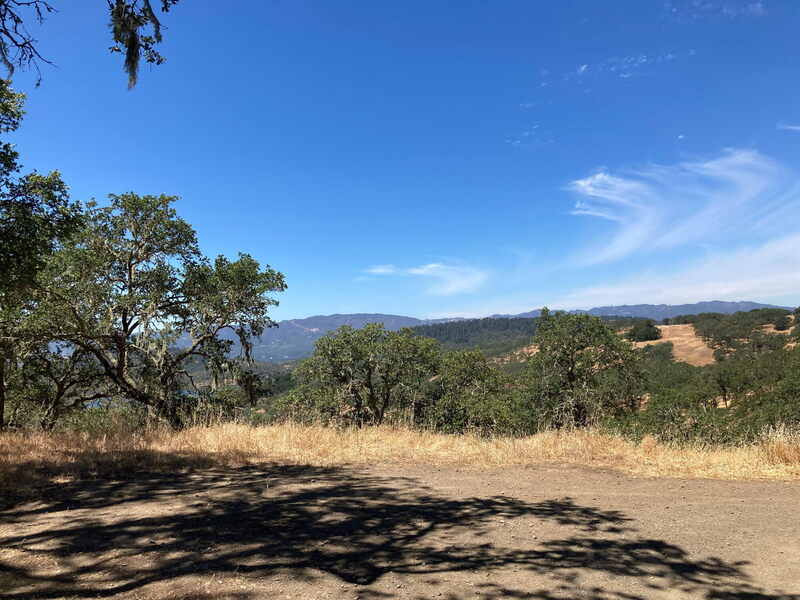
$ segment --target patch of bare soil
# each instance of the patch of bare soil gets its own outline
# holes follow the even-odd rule
[[[529,345],[511,351],[503,355],[489,359],[489,362],[493,364],[500,365],[523,362],[538,352],[538,348],[534,345]]]
[[[7,599],[104,598],[209,600],[213,599],[340,598],[346,599],[511,598],[613,600],[678,599],[800,600],[800,483],[635,478],[614,472],[556,466],[478,471],[418,465],[363,467],[264,466],[141,474],[122,480],[101,479],[66,482],[47,488],[38,501],[8,507],[0,513],[0,597]]]
[[[695,366],[702,366],[715,363],[712,349],[695,333],[694,326],[689,324],[658,326],[662,333],[662,339],[635,343],[638,348],[664,342],[673,342],[675,360],[688,363]]]

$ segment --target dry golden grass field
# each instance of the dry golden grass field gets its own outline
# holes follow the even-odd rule
[[[675,360],[688,363],[695,366],[702,366],[714,363],[714,357],[712,349],[695,333],[694,326],[690,324],[679,324],[675,325],[658,326],[662,333],[662,338],[658,340],[634,343],[637,347],[641,347],[664,342],[672,342],[674,346],[674,354]]]

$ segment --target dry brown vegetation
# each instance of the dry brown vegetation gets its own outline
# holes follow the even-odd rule
[[[563,432],[551,431],[524,438],[484,438],[468,435],[447,435],[387,427],[342,430],[292,424],[257,427],[227,424],[210,427],[194,427],[177,433],[161,430],[110,433],[103,435],[71,434],[7,434],[0,436],[0,488],[13,495],[28,494],[75,479],[113,476],[138,471],[161,471],[271,463],[275,464],[327,466],[385,464],[457,465],[480,469],[560,463],[619,470],[645,476],[747,479],[800,480],[800,437],[779,431],[757,444],[729,448],[671,447],[648,437],[639,443],[589,430]]]
[[[713,351],[696,333],[693,324],[679,324],[675,325],[658,326],[662,333],[662,339],[633,343],[638,348],[665,342],[672,342],[674,347],[674,356],[676,361],[689,363],[694,366],[703,366],[715,363]],[[537,349],[534,345],[516,349],[502,356],[492,359],[493,364],[505,364],[524,361],[536,353]],[[619,330],[620,335],[627,330]]]
[[[692,324],[678,324],[676,325],[658,326],[662,333],[662,338],[657,340],[635,343],[636,347],[642,347],[665,342],[672,342],[674,347],[673,353],[676,361],[685,362],[695,366],[704,366],[714,363],[714,357],[712,349],[697,335]]]

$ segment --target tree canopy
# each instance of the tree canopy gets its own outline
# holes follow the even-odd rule
[[[601,416],[636,406],[640,398],[642,377],[636,354],[630,342],[619,337],[612,328],[601,319],[584,314],[552,313],[543,308],[534,339],[538,351],[526,365],[526,399],[530,412],[545,426],[567,427],[588,425]]]
[[[142,58],[146,63],[160,65],[166,60],[156,48],[163,39],[163,26],[156,11],[166,13],[181,0],[106,0],[113,45],[109,49],[124,56],[123,68],[128,78],[128,87],[132,88],[136,83]],[[40,53],[37,40],[33,38],[28,26],[32,22],[44,23],[48,15],[56,11],[56,3],[51,0],[0,0],[0,62],[12,76],[17,69],[35,69],[41,81],[40,63],[52,64],[50,60]]]
[[[263,268],[249,255],[241,254],[235,262],[220,256],[212,261],[201,255],[193,229],[177,215],[172,205],[177,198],[166,196],[140,196],[128,193],[110,196],[111,206],[88,205],[85,227],[68,247],[53,255],[42,278],[39,311],[57,340],[68,343],[90,355],[114,387],[126,397],[153,408],[176,428],[182,425],[183,383],[193,384],[186,368],[188,361],[203,359],[217,372],[224,368],[240,371],[248,365],[251,339],[273,324],[267,310],[277,302],[268,294],[285,290],[284,276],[268,267]],[[229,330],[239,341],[243,353],[239,361],[230,356],[232,341],[221,336]]]
[[[438,345],[436,341],[418,336],[409,328],[393,331],[387,331],[381,323],[371,323],[357,330],[345,325],[317,340],[314,353],[299,365],[294,374],[303,384],[295,391],[293,401],[298,407],[315,405],[327,419],[347,421],[358,426],[382,423],[390,408],[412,403],[425,378],[434,372],[438,358]]]

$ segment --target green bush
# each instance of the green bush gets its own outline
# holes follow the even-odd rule
[[[763,386],[756,393],[743,394],[736,402],[731,412],[742,432],[743,437],[752,438],[757,436],[766,429],[787,426],[791,428],[800,426],[800,355],[796,351],[791,354],[790,362],[786,366],[785,376],[773,386]]]
[[[517,398],[518,410],[524,412],[520,419],[524,427],[534,431],[548,427],[580,427],[592,424],[605,417],[629,410],[635,410],[640,400],[644,377],[638,357],[630,342],[619,337],[613,329],[599,318],[583,314],[551,313],[543,308],[535,340],[539,351],[529,359]]]
[[[728,443],[736,438],[736,432],[731,432],[728,424],[727,411],[713,407],[707,398],[682,391],[667,391],[650,397],[644,410],[640,412],[632,412],[604,422],[604,428],[609,429],[638,440],[647,435],[653,436],[661,441],[671,443],[693,443],[697,442],[718,443]]]
[[[505,433],[510,430],[512,416],[508,393],[509,376],[489,364],[482,351],[453,351],[443,355],[437,375],[432,382],[426,398],[418,404],[420,408],[415,416],[414,422],[436,430],[451,433],[471,431],[483,434]]]
[[[626,334],[627,339],[638,342],[658,340],[662,337],[662,333],[660,329],[656,327],[653,321],[648,319],[646,320],[636,321]]]
[[[774,326],[777,331],[786,331],[791,327],[792,321],[789,315],[782,315],[774,320]]]

